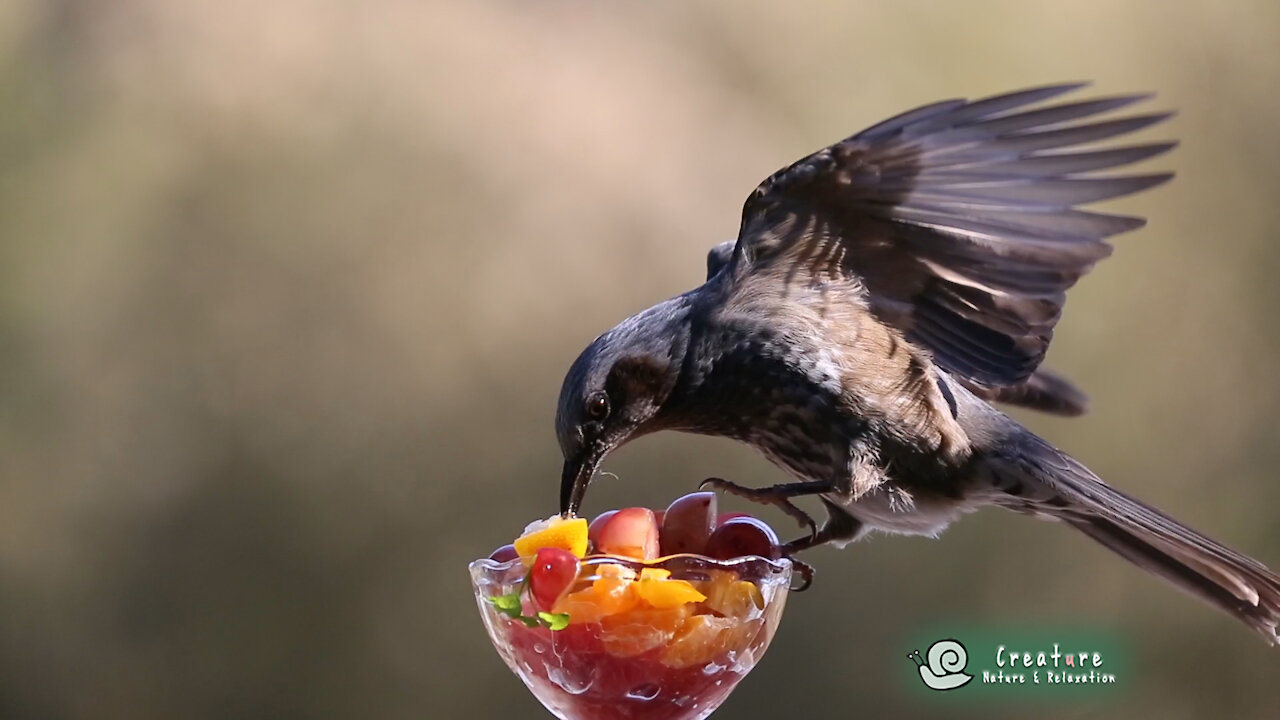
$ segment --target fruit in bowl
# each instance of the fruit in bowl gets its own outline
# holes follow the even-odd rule
[[[567,720],[690,720],[709,716],[757,663],[774,635],[784,606],[792,571],[771,528],[753,517],[720,517],[712,493],[695,493],[678,499],[662,513],[639,507],[603,513],[593,521],[555,517],[531,524],[513,543],[470,565],[477,600],[489,635],[505,662],[553,714]]]

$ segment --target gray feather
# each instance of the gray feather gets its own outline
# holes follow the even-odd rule
[[[1079,205],[1126,196],[1168,181],[1170,173],[1116,174],[1105,173],[1166,153],[1176,145],[1170,142],[1075,150],[1074,146],[1131,132],[1164,119],[1167,114],[1097,121],[1096,116],[1128,107],[1150,96],[1137,94],[1033,107],[1083,86],[1069,83],[1010,93],[972,102],[944,101],[898,115],[776,172],[754,191],[744,207],[742,227],[729,267],[731,277],[773,274],[786,284],[843,276],[856,291],[849,302],[862,302],[929,352],[936,363],[960,379],[990,387],[1021,385],[1044,359],[1067,290],[1111,252],[1104,239],[1142,226],[1143,219],[1081,210]]]

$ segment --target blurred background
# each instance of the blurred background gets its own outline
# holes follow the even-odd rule
[[[706,249],[734,235],[745,195],[772,170],[893,113],[948,96],[978,96],[1059,80],[1096,79],[1095,93],[1158,90],[1152,108],[1181,112],[1143,139],[1181,138],[1182,148],[1148,168],[1177,170],[1176,182],[1112,206],[1152,218],[1074,291],[1049,361],[1092,393],[1092,414],[1081,420],[1024,419],[1105,477],[1244,551],[1280,567],[1279,284],[1280,6],[1273,2],[701,3],[170,1],[7,0],[0,12],[0,718],[501,718],[546,716],[488,645],[469,590],[464,566],[555,510],[560,461],[551,423],[562,374],[585,343],[629,314],[700,283]],[[961,522],[938,540],[886,537],[809,556],[820,572],[814,590],[794,598],[769,656],[717,716],[730,718],[919,716],[923,706],[904,686],[906,638],[941,623],[1076,622],[1127,644],[1133,669],[1119,698],[1101,705],[1055,704],[1036,711],[1048,717],[1264,717],[1280,706],[1280,657],[1245,629],[1061,528],[990,510]],[[587,513],[633,504],[661,507],[711,474],[759,486],[782,478],[761,456],[727,441],[659,434],[619,451],[587,499]],[[956,707],[978,717],[1025,717],[1027,706]]]

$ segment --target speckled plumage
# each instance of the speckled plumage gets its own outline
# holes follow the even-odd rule
[[[597,467],[611,449],[648,432],[675,430],[729,437],[752,445],[795,480],[756,491],[718,480],[715,486],[788,507],[793,496],[819,495],[830,515],[825,526],[789,544],[788,552],[856,539],[868,530],[935,535],[964,512],[991,504],[1068,524],[1124,557],[1226,611],[1275,644],[1280,612],[1280,578],[1257,562],[1221,545],[1115,489],[987,403],[991,399],[1069,415],[1083,411],[1083,395],[1068,382],[1040,368],[1069,288],[1111,250],[1105,238],[1142,226],[1142,219],[1081,210],[1077,205],[1136,192],[1168,180],[1168,174],[1124,175],[1100,173],[1161,154],[1173,143],[1081,150],[1077,146],[1129,133],[1165,119],[1167,113],[1098,120],[1094,116],[1133,104],[1141,95],[1031,107],[1079,87],[1065,84],[973,101],[945,101],[902,114],[799,161],[767,178],[746,200],[738,241],[711,249],[704,285],[637,314],[600,336],[573,362],[561,393],[555,426],[566,461],[561,486],[562,512],[575,512]]]

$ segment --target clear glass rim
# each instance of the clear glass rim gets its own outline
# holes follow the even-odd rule
[[[683,560],[696,562],[699,567],[732,570],[747,565],[757,566],[762,564],[776,573],[788,575],[793,568],[793,563],[789,558],[783,557],[776,560],[757,555],[740,556],[729,560],[722,560],[692,553],[681,553],[664,556],[647,561],[623,556],[600,554],[586,555],[579,562],[608,563],[621,564],[635,568],[656,567]],[[489,558],[482,558],[472,561],[467,567],[472,573],[481,572],[485,574],[504,574],[516,568],[524,566],[524,560],[518,557],[504,562],[495,561]]]

